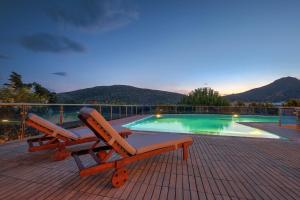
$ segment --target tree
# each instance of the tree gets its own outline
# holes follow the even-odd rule
[[[41,85],[35,82],[26,84],[22,82],[22,76],[16,72],[12,72],[8,80],[10,81],[7,83],[3,85],[5,86],[0,88],[0,102],[21,103],[19,102],[36,103],[55,103],[56,101],[56,94],[51,92],[47,89]]]
[[[237,103],[236,101],[234,105],[240,107],[244,107],[245,105],[245,103],[241,101],[237,101]]]
[[[180,102],[180,104],[192,105],[211,106],[228,106],[229,104],[229,103],[226,99],[219,95],[219,93],[210,88],[198,88],[189,93],[186,97],[185,95]]]
[[[247,106],[251,107],[255,107],[266,108],[271,108],[275,106],[271,103],[265,102],[252,102]]]
[[[290,99],[286,101],[283,105],[283,106],[292,107],[300,107],[300,99]]]
[[[4,85],[10,88],[15,89],[19,89],[23,87],[23,84],[21,75],[15,72],[12,72],[8,80],[9,80],[9,83],[5,83]]]
[[[49,91],[49,90],[45,88],[41,85],[38,83],[34,82],[32,85],[34,89],[34,93],[40,96],[48,96],[50,92]]]
[[[52,92],[51,92],[46,88],[41,85],[41,84],[35,82],[33,83],[32,84],[32,85],[34,89],[34,93],[40,97],[41,98],[45,99],[47,102],[48,103],[54,103],[58,100],[57,99],[56,93]]]

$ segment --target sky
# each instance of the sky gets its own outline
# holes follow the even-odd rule
[[[225,95],[244,91],[267,84],[279,78],[287,76],[300,77],[300,0],[179,0],[40,0],[0,0],[0,84],[6,83],[9,75],[13,70],[21,74],[25,82],[38,82],[55,92],[63,92],[103,85],[112,85],[117,84],[185,93],[199,87],[210,87]]]

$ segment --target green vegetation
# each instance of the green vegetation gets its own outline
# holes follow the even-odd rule
[[[286,101],[283,105],[283,106],[290,107],[300,107],[300,99],[290,99]]]
[[[226,99],[219,95],[219,93],[210,88],[198,88],[189,93],[186,97],[185,95],[180,102],[180,104],[192,105],[209,106],[229,106],[229,102]]]
[[[247,105],[242,101],[236,101],[238,102],[234,102],[233,104],[234,106],[243,107]]]
[[[271,103],[265,102],[266,103],[261,102],[257,103],[258,102],[253,102],[249,104],[249,107],[253,107],[266,108],[271,108],[275,106]]]
[[[275,81],[269,85],[254,89],[240,94],[230,95],[222,97],[219,93],[210,88],[199,88],[186,95],[170,92],[140,88],[124,85],[100,86],[62,93],[56,94],[51,92],[40,84],[35,82],[31,83],[23,83],[21,75],[15,72],[12,72],[8,79],[8,83],[4,84],[0,89],[0,102],[21,103],[19,102],[36,103],[88,103],[117,104],[131,104],[156,105],[161,104],[165,105],[176,104],[180,104],[204,106],[228,106],[230,101],[233,106],[266,107],[273,107],[273,104],[262,102],[275,102],[288,100],[283,106],[299,106],[300,80],[290,77],[283,78]],[[280,96],[280,98],[273,98],[275,94],[276,97]]]
[[[23,102],[30,103],[52,103],[56,102],[56,94],[43,87],[43,86],[35,82],[33,83],[23,83],[21,75],[15,72],[12,72],[8,80],[8,83],[4,84],[0,89],[0,102],[7,103],[19,103]]]

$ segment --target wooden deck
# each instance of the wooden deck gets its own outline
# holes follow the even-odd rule
[[[49,152],[26,153],[27,146],[25,142],[16,142],[0,145],[0,199],[95,199],[205,199],[292,199],[296,200],[300,199],[300,144],[294,138],[300,137],[296,132],[292,139],[281,140],[210,136],[193,136],[195,142],[189,150],[190,156],[187,162],[182,161],[181,151],[172,152],[137,162],[129,166],[130,180],[120,189],[112,188],[110,181],[112,170],[89,177],[80,178],[75,163],[72,158],[63,161],[55,162],[50,159]],[[135,118],[113,121],[113,125],[119,125]]]

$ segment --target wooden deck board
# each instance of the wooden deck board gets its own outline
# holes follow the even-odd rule
[[[211,136],[199,135],[193,135],[194,142],[189,151],[189,157],[187,161],[182,161],[182,150],[170,152],[133,163],[128,166],[130,177],[126,184],[120,188],[112,188],[110,181],[113,170],[109,170],[89,177],[79,178],[78,170],[72,158],[63,161],[55,162],[51,160],[51,151],[31,153],[26,152],[26,142],[14,142],[0,145],[0,199],[45,199],[49,200],[66,199],[182,199],[277,199],[295,200],[300,199],[300,133],[295,133],[289,130],[287,135],[288,139],[283,140]],[[129,119],[115,120],[114,125],[125,123]],[[268,124],[267,129],[275,129],[274,125]],[[284,136],[284,129],[279,129],[281,136]],[[90,164],[89,157],[82,159]],[[263,127],[262,123],[257,125],[259,129]]]

